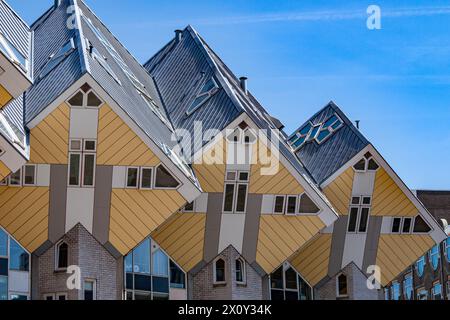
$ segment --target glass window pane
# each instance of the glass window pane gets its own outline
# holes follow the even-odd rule
[[[36,167],[31,165],[26,165],[24,175],[25,175],[24,180],[24,184],[27,185],[34,185],[35,183],[35,171]]]
[[[369,208],[362,208],[361,211],[360,223],[359,228],[359,232],[361,232],[363,233],[367,231],[367,227],[369,215]]]
[[[356,232],[356,227],[358,215],[358,208],[351,208],[349,217],[348,232]]]
[[[282,289],[283,289],[283,269],[281,266],[280,268],[275,271],[275,272],[271,274],[271,288]]]
[[[346,275],[342,274],[338,276],[338,290],[339,296],[345,296],[348,294],[347,287],[347,279]]]
[[[271,300],[278,301],[283,301],[284,299],[284,291],[282,290],[271,290]]]
[[[8,260],[7,258],[0,258],[0,276],[8,276],[8,268],[9,270]]]
[[[277,196],[275,199],[275,203],[274,212],[277,213],[284,213],[284,202],[285,198],[282,196]]]
[[[82,92],[79,92],[71,98],[68,102],[71,106],[83,106],[83,97],[84,97]]]
[[[169,293],[169,279],[165,277],[158,277],[154,276],[153,278],[152,276],[152,282],[153,288],[152,286],[153,292],[165,293]]]
[[[168,294],[154,293],[153,294],[153,299],[151,300],[158,301],[165,301],[169,300],[169,296]]]
[[[150,189],[152,186],[152,169],[150,168],[144,168],[142,169],[141,188]]]
[[[71,140],[70,145],[70,150],[75,151],[81,151],[81,141],[79,140]]]
[[[290,268],[285,272],[286,282],[286,289],[297,289],[297,273],[291,268]]]
[[[94,179],[95,159],[95,155],[91,154],[85,154],[84,157],[84,170],[83,185],[86,186],[93,186],[94,184]]]
[[[144,301],[151,300],[151,293],[137,292],[136,292],[134,296],[134,299],[137,301],[146,300]]]
[[[305,192],[304,194],[302,194],[300,198],[299,213],[301,213],[307,214],[305,213],[313,214],[319,212],[320,210],[317,206],[312,200]]]
[[[92,140],[87,140],[85,141],[84,150],[87,151],[95,151],[96,149],[96,141]]]
[[[125,272],[133,272],[133,264],[132,260],[133,258],[131,253],[127,255],[124,260],[125,266]]]
[[[148,275],[136,274],[135,274],[134,278],[134,282],[135,290],[146,291],[151,291],[152,289],[152,277]]]
[[[162,252],[161,250],[158,250],[153,253],[152,259],[153,257],[153,275],[163,276],[168,277],[168,259],[167,255]]]
[[[64,269],[68,267],[68,245],[65,243],[63,243],[58,246],[58,263],[57,267],[60,269]]]
[[[4,276],[0,276],[0,299],[1,301],[5,301],[8,300],[8,278]]]
[[[327,129],[325,130],[323,130],[318,134],[317,139],[318,142],[321,143],[329,136],[331,135],[330,131]]]
[[[224,212],[232,212],[233,208],[234,193],[235,185],[233,184],[226,184],[225,189],[224,209]]]
[[[137,187],[138,181],[138,168],[128,168],[127,173],[127,187]]]
[[[178,181],[162,166],[160,166],[156,169],[156,173],[155,186],[158,188],[177,188],[179,185]]]
[[[8,255],[7,250],[8,240],[8,236],[0,227],[0,256],[6,256]]]
[[[170,261],[170,286],[173,288],[177,288],[184,289],[185,287],[185,275],[184,273],[174,262]]]
[[[139,273],[150,274],[150,241],[151,240],[147,239],[135,249],[133,251],[133,261],[134,265],[133,270],[135,273]]]
[[[243,212],[245,211],[246,203],[247,189],[247,185],[245,184],[239,184],[238,187],[237,199],[236,204],[236,212]]]
[[[220,259],[216,261],[215,266],[215,273],[216,277],[215,280],[217,282],[224,282],[225,280],[225,263],[223,259]]]
[[[79,154],[71,154],[70,157],[69,185],[74,186],[79,186],[80,182],[79,180],[80,172],[80,163],[81,155]]]
[[[19,186],[21,185],[21,170],[18,171],[10,175],[10,185]]]
[[[400,232],[401,218],[394,218],[392,226],[392,233],[398,233]]]
[[[88,98],[87,105],[91,107],[99,107],[102,103],[102,101],[92,92],[91,91],[88,95]]]
[[[369,162],[368,166],[368,170],[372,171],[376,171],[379,167],[377,163],[372,159],[370,159]]]
[[[297,197],[288,197],[287,208],[287,213],[290,214],[294,214],[296,213],[297,201]]]
[[[95,299],[95,295],[94,297],[95,291],[95,283],[96,282],[88,280],[90,281],[85,281],[84,286],[84,300],[89,301],[91,301]]]
[[[360,171],[365,171],[366,160],[365,159],[361,159],[354,167],[355,170]]]
[[[10,241],[10,268],[11,270],[22,271],[29,271],[29,255],[15,240],[11,238]]]
[[[402,232],[405,233],[410,233],[411,230],[412,220],[411,218],[405,218],[403,223],[403,227]]]
[[[236,280],[238,282],[243,282],[244,278],[243,277],[243,265],[241,260],[239,259],[238,258],[235,262]]]

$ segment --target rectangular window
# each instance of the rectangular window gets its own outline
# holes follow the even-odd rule
[[[80,186],[80,182],[81,164],[81,154],[79,154],[71,153],[69,157],[69,186]]]
[[[402,219],[400,218],[395,218],[393,219],[392,228],[392,233],[400,233],[401,223]]]
[[[70,141],[70,151],[82,151],[82,140],[80,139],[74,139]]]
[[[22,183],[21,178],[21,169],[18,170],[18,171],[10,175],[9,182],[10,186],[21,186]]]
[[[226,174],[226,181],[224,193],[224,198],[223,213],[245,213],[246,209],[247,201],[248,186],[249,176],[249,172],[245,171],[238,172],[236,171],[228,171]]]
[[[56,295],[56,299],[60,301],[66,301],[67,299],[67,293],[59,293],[57,294]]]
[[[413,296],[413,278],[412,274],[409,274],[405,276],[404,281],[403,292],[404,290],[404,299],[407,300],[412,300]]]
[[[228,213],[233,211],[233,205],[235,188],[235,184],[226,184],[225,187],[224,205],[224,209],[223,211]]]
[[[442,300],[442,287],[440,283],[438,282],[437,282],[433,284],[432,292],[432,296],[433,300]]]
[[[360,196],[358,197],[352,197],[349,217],[348,228],[348,233],[366,233],[368,228],[369,217],[370,215],[371,197],[365,196]]]
[[[392,285],[391,290],[391,296],[392,300],[399,300],[400,298],[400,284],[398,282],[394,282]]]
[[[286,214],[291,215],[295,215],[297,211],[297,196],[288,196],[287,199],[287,203]]]
[[[274,209],[274,213],[279,214],[284,214],[285,210],[284,209],[285,196],[276,196],[275,199]]]
[[[407,234],[410,233],[412,224],[412,218],[405,218],[404,217],[403,222],[402,232]]]
[[[153,169],[151,168],[141,168],[141,177],[140,182],[141,180],[141,186],[140,184],[141,189],[152,189],[152,185]]]
[[[368,232],[367,231],[367,230],[369,214],[370,209],[365,207],[362,207],[360,213],[359,232],[362,233]]]
[[[183,211],[186,212],[193,212],[194,210],[194,202],[190,202],[192,203],[189,203],[185,206]]]
[[[245,213],[246,208],[247,190],[247,184],[238,184],[237,196],[236,205],[236,210],[234,210],[238,213]]]
[[[90,301],[95,300],[96,300],[96,281],[94,280],[85,280],[84,283],[84,300]]]
[[[130,167],[128,168],[127,169],[127,180],[126,187],[129,188],[137,188],[138,186],[139,168],[135,167]]]
[[[23,171],[23,182],[24,186],[34,186],[36,182],[36,166],[34,165],[25,165]]]
[[[95,166],[95,154],[85,154],[84,157],[84,162],[83,166],[84,170],[83,175],[83,186],[90,187],[94,186]]]
[[[428,291],[424,289],[419,289],[417,292],[417,300],[428,300]]]
[[[47,301],[51,301],[55,300],[55,294],[45,294],[43,297],[44,300]]]
[[[352,233],[356,232],[356,227],[357,225],[359,208],[355,207],[352,207],[350,210],[349,220],[348,227],[348,232]]]
[[[8,236],[0,227],[0,257],[7,257],[8,255]]]

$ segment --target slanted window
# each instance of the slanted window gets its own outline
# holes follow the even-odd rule
[[[103,103],[103,102],[98,96],[91,88],[88,84],[85,84],[82,89],[73,95],[67,102],[71,107],[80,108],[96,108],[100,107]]]
[[[29,262],[30,256],[14,239],[10,238],[10,268],[11,270],[20,271],[29,271]]]
[[[184,273],[171,259],[170,261],[170,287],[173,288],[184,289],[186,286],[185,274]]]
[[[400,284],[398,282],[394,282],[391,287],[391,299],[396,301],[400,299]]]
[[[108,62],[106,58],[100,54],[100,53],[96,48],[92,48],[91,54],[94,60],[96,60],[111,77],[120,85],[121,85],[121,82],[115,73],[112,69]]]
[[[56,270],[63,270],[67,269],[68,265],[69,254],[69,250],[68,246],[66,242],[60,242],[56,247]]]
[[[211,77],[211,79],[207,81],[205,85],[202,88],[195,99],[189,107],[186,112],[186,115],[189,116],[195,112],[197,110],[207,101],[218,91],[219,87],[215,79]]]
[[[433,285],[431,292],[432,292],[432,299],[435,300],[443,300],[443,297],[442,286],[440,282],[435,282]]]
[[[286,214],[289,215],[295,215],[297,211],[297,196],[288,196],[287,199],[286,210]]]
[[[423,276],[425,268],[426,261],[425,256],[422,256],[416,263],[416,271],[418,276],[421,277]]]
[[[374,159],[371,153],[367,153],[364,157],[364,158],[357,162],[353,167],[356,172],[365,172],[376,171],[380,168],[378,164]]]
[[[152,265],[153,271],[152,269],[152,274],[156,276],[169,277],[168,270],[169,272],[168,267],[169,261],[168,256],[160,249],[158,249],[152,253]]]
[[[235,260],[235,270],[236,282],[240,284],[244,284],[246,281],[245,262],[240,258],[239,258]]]
[[[25,56],[21,53],[19,51],[12,43],[12,42],[8,40],[4,34],[0,32],[0,49],[12,62],[18,66],[25,72],[27,72],[28,68],[28,61]]]
[[[429,252],[429,258],[431,265],[433,268],[433,270],[437,270],[437,269],[439,265],[440,254],[439,249],[439,245],[435,245]]]
[[[348,288],[347,277],[346,275],[342,273],[337,278],[337,297],[339,298],[343,298],[348,297]]]
[[[23,168],[23,185],[26,186],[34,186],[36,183],[36,166],[34,165],[25,165]]]
[[[141,168],[141,174],[140,185],[141,189],[152,189],[153,185],[152,180],[153,182],[153,168]]]
[[[226,279],[225,274],[225,262],[221,257],[214,262],[214,283],[217,284],[225,283]]]
[[[169,130],[173,131],[173,129],[169,121],[163,114],[159,107],[153,99],[145,93],[145,94],[141,92],[138,90],[139,95],[140,94],[144,101],[154,114],[169,128]]]
[[[55,53],[50,56],[48,61],[47,62],[41,70],[39,77],[40,79],[44,77],[48,74],[57,66],[68,56],[75,50],[75,46],[74,39],[72,38],[66,43]]]
[[[413,275],[411,274],[409,274],[405,276],[403,285],[403,289],[404,299],[407,300],[412,300],[413,296]]]
[[[310,197],[305,193],[304,193],[300,196],[299,201],[299,214],[315,214],[319,212],[320,210],[318,207]]]
[[[317,142],[320,144],[324,142],[330,137],[331,137],[334,132],[340,129],[343,125],[343,121],[339,119],[340,118],[336,115],[332,115],[326,122],[324,122],[316,138]]]
[[[156,168],[155,187],[158,188],[165,188],[176,189],[180,184],[164,166],[160,165]]]
[[[296,271],[289,265],[279,267],[275,272],[270,275],[271,295],[271,300],[312,300],[312,289]]]
[[[421,216],[418,216],[415,218],[413,232],[416,233],[429,233],[431,230],[430,226],[427,224]]]
[[[21,169],[20,169],[16,172],[11,174],[9,178],[9,185],[12,186],[21,186],[22,184],[22,179]]]
[[[223,213],[245,213],[246,211],[248,190],[249,176],[249,171],[227,171],[226,174],[226,180],[224,192],[224,196]]]
[[[76,187],[93,187],[95,183],[96,152],[96,141],[88,139],[74,139],[70,141],[69,166],[69,186]]]
[[[362,196],[360,197],[352,197],[349,216],[348,229],[348,233],[366,233],[367,231],[370,212],[371,197]]]
[[[88,279],[84,281],[84,300],[89,301],[96,300],[96,280],[90,279]]]
[[[138,187],[139,175],[139,168],[137,167],[128,167],[127,170],[127,176],[126,187],[129,188],[136,188]]]

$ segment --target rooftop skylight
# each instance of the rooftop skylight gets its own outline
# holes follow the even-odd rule
[[[314,125],[310,122],[303,127],[297,132],[289,138],[289,143],[296,151],[303,147],[306,143],[316,141],[317,144],[322,144],[329,138],[338,130],[343,126],[343,122],[338,115],[334,114],[324,122]]]
[[[44,77],[48,74],[58,65],[68,56],[75,50],[75,46],[74,39],[72,38],[66,43],[55,53],[50,56],[47,62],[41,70],[40,75],[39,73],[39,78],[43,78]]]
[[[216,81],[212,77],[211,79],[207,81],[198,94],[196,98],[186,112],[187,116],[189,116],[197,110],[218,91],[219,88]]]
[[[27,72],[28,68],[28,61],[7,38],[0,31],[0,51],[2,51],[13,63],[17,65],[25,72]]]

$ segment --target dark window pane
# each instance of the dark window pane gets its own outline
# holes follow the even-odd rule
[[[138,181],[138,168],[128,168],[127,173],[127,187],[137,187]]]
[[[312,300],[312,290],[310,286],[299,276],[298,275],[299,289],[299,300]]]
[[[48,295],[50,296],[46,296],[45,299],[46,301],[50,301],[54,300],[53,297],[54,296]]]
[[[405,218],[404,220],[402,232],[405,233],[410,233],[411,228],[412,220],[411,218]]]
[[[129,253],[124,259],[125,268],[125,272],[133,272],[133,266],[132,257],[132,253]]]
[[[415,219],[414,228],[413,232],[418,233],[428,233],[431,229],[421,216],[417,216]]]
[[[243,270],[242,261],[239,259],[238,258],[235,262],[236,276],[236,281],[239,282],[243,282]]]
[[[135,284],[134,282],[134,284],[135,290],[146,291],[151,291],[152,289],[152,280],[151,276],[136,274],[134,277]]]
[[[367,231],[367,227],[369,215],[369,208],[362,208],[361,211],[360,223],[359,228],[359,232],[361,232],[363,233]]]
[[[216,261],[215,266],[215,276],[216,274],[215,282],[224,282],[225,280],[225,263],[223,259],[220,259]]]
[[[11,294],[13,295],[10,296],[11,300],[16,301],[24,301],[28,300],[28,297],[24,295]]]
[[[398,233],[400,232],[401,218],[394,218],[393,220],[392,229],[392,233]]]
[[[95,289],[95,282],[91,281],[85,281],[84,286],[84,300],[90,301],[95,299],[94,295]]]
[[[355,170],[360,171],[365,171],[366,160],[364,159],[363,159],[359,161],[354,167]]]
[[[154,292],[165,293],[169,293],[169,279],[164,277],[153,277],[153,290]]]
[[[88,95],[88,100],[87,105],[91,107],[97,107],[101,105],[102,103],[102,101],[92,92],[91,91]]]
[[[372,159],[370,159],[369,162],[368,166],[368,170],[372,171],[376,171],[379,167],[377,163]]]
[[[348,232],[356,232],[356,227],[358,215],[358,208],[351,208],[350,211],[348,228]]]
[[[35,183],[35,166],[28,165],[26,166],[25,167],[25,171],[24,176],[25,174],[24,180],[24,184],[27,185],[34,185]]]
[[[0,230],[0,256],[2,256],[6,257],[8,254],[7,252],[8,236],[1,228]]]
[[[10,269],[12,270],[23,271],[29,271],[29,255],[15,240],[11,239],[10,240]]]
[[[191,212],[193,212],[194,208],[194,202],[190,202],[192,203],[189,203],[185,206],[184,211]]]
[[[0,276],[8,276],[8,259],[6,258],[0,258]]]
[[[366,205],[370,205],[371,203],[371,197],[363,197],[363,204]]]
[[[153,300],[156,301],[165,301],[169,300],[169,295],[167,294],[153,293]]]
[[[80,92],[79,92],[75,95],[68,101],[71,106],[83,106],[83,94]]]
[[[151,300],[151,293],[145,293],[139,292],[141,293],[136,292],[135,294],[135,298],[133,298],[137,301],[141,301],[144,300],[146,301]]]
[[[284,291],[282,290],[271,290],[271,299],[275,301],[280,301],[284,300]]]
[[[150,241],[151,240],[147,239],[141,243],[138,247],[133,250],[133,264],[134,262],[133,272],[137,273],[146,274],[150,274]]]
[[[58,246],[58,263],[57,267],[60,269],[64,269],[68,267],[68,245],[65,243],[63,243]]]
[[[155,186],[158,188],[177,188],[179,185],[178,181],[162,166],[159,166],[156,170],[156,175]]]
[[[79,182],[80,168],[80,159],[81,155],[79,154],[71,154],[70,157],[70,164],[69,181],[69,185],[73,186],[77,186],[81,183]]]
[[[142,171],[141,187],[143,188],[147,188],[148,189],[152,187],[152,169],[150,168],[143,168]]]
[[[133,300],[133,292],[127,291],[126,294],[126,300],[130,301]]]
[[[126,273],[126,289],[134,290],[133,285],[133,274],[131,273]]]
[[[5,276],[0,276],[0,301],[4,301],[8,300],[8,278]]]
[[[173,288],[177,288],[184,289],[185,287],[185,275],[184,273],[174,262],[170,261],[170,286]]]
[[[245,211],[246,203],[247,189],[247,185],[243,184],[239,184],[238,187],[237,199],[236,204],[236,212],[243,212]]]
[[[282,289],[283,289],[283,269],[281,266],[280,268],[275,271],[275,272],[271,274],[271,288]]]
[[[59,295],[58,298],[59,301],[65,301],[66,300],[66,296],[64,295]]]
[[[239,180],[242,181],[248,181],[249,179],[249,173],[247,172],[240,172],[239,175]]]
[[[347,278],[344,274],[340,274],[338,278],[338,292],[340,296],[345,296],[348,294],[347,287]]]
[[[277,213],[284,213],[284,202],[285,198],[282,196],[277,196],[275,199],[275,205],[274,212]]]
[[[304,214],[310,213],[313,214],[319,212],[320,210],[317,206],[310,198],[307,194],[303,194],[300,198],[300,200],[299,213]]]
[[[86,140],[85,143],[85,148],[84,146],[85,151],[95,151],[96,149],[96,142],[92,140]]]
[[[286,289],[297,289],[297,273],[291,268],[290,268],[285,272],[286,282]]]
[[[294,301],[298,300],[298,292],[296,291],[285,291],[285,300],[290,301]]]
[[[84,156],[84,170],[83,185],[86,186],[93,186],[94,184],[94,177],[95,159],[95,155],[91,154],[87,154],[85,155]]]
[[[297,201],[297,197],[288,197],[287,206],[287,213],[290,214],[294,214],[296,213]]]
[[[10,175],[10,184],[13,185],[21,185],[21,170],[18,170],[18,171]]]
[[[360,199],[362,198],[358,197],[352,197],[352,204],[355,205],[359,205],[360,203]]]
[[[232,212],[233,208],[234,191],[235,185],[233,184],[226,184],[225,189],[224,211],[225,212]]]

